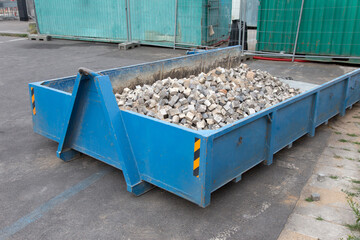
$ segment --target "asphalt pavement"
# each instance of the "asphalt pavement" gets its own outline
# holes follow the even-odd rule
[[[36,134],[32,131],[31,109],[27,83],[74,75],[79,67],[86,67],[96,71],[184,55],[184,51],[164,48],[142,47],[126,51],[118,51],[116,44],[111,44],[56,40],[45,42],[30,41],[22,38],[0,37],[0,214],[0,239],[207,239],[277,239],[294,207],[299,196],[327,142],[331,133],[326,126],[319,127],[314,138],[304,137],[294,143],[292,149],[284,149],[274,156],[274,165],[268,166],[260,164],[243,175],[243,180],[238,183],[229,183],[212,194],[211,205],[205,209],[161,189],[156,188],[138,198],[127,191],[122,172],[90,157],[84,156],[79,159],[66,163],[56,157],[57,143]],[[274,75],[290,76],[294,79],[320,84],[354,69],[333,64],[303,63],[283,63],[255,61],[249,65],[270,71]]]

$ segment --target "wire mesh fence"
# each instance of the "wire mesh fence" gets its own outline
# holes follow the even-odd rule
[[[256,54],[266,54],[274,56],[282,56],[308,58],[316,58],[320,60],[333,61],[346,61],[355,62],[360,59],[360,44],[357,39],[360,39],[360,2],[356,0],[324,0],[314,1],[308,0],[286,1],[281,1],[261,0],[258,11],[257,36]]]
[[[356,0],[321,0],[317,1],[307,0],[296,0],[292,1],[282,0],[277,1],[267,0],[202,0],[198,1],[186,0],[158,0],[154,1],[136,0],[129,0],[129,20],[132,24],[130,28],[132,39],[145,44],[176,47],[202,47],[209,48],[222,45],[223,47],[228,41],[230,45],[242,44],[246,53],[286,57],[327,58],[344,61],[351,59],[360,59],[360,43],[356,40],[360,39],[360,3]]]
[[[360,57],[360,4],[359,0],[276,0],[131,0],[115,0],[93,1],[85,6],[79,1],[75,0],[49,1],[36,1],[36,9],[38,25],[43,34],[50,34],[55,36],[98,41],[121,42],[138,41],[142,44],[181,48],[211,48],[219,46],[235,45],[240,44],[244,46],[244,53],[289,57],[311,57],[356,59]]]
[[[16,2],[14,1],[8,0],[10,1],[6,1],[2,0],[4,1],[0,1],[0,20],[14,19],[18,19],[18,10]]]
[[[189,0],[125,0],[128,4],[127,12],[129,17],[128,22],[130,40],[139,41],[144,44],[177,47],[210,47],[214,45],[220,44],[229,40],[231,24],[231,17],[232,0],[201,0],[197,1]]]

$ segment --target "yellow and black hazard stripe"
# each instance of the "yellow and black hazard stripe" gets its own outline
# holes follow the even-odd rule
[[[201,140],[199,138],[195,138],[194,149],[194,154],[193,171],[193,176],[199,177],[199,172],[200,156],[200,148]]]
[[[33,115],[36,115],[36,111],[35,100],[34,89],[35,88],[31,87],[31,98],[33,111]]]

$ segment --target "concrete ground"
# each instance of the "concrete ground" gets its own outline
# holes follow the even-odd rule
[[[325,126],[318,128],[315,138],[304,137],[294,143],[293,148],[280,151],[274,158],[274,164],[270,166],[260,165],[243,174],[243,180],[236,184],[230,183],[213,193],[210,206],[204,209],[157,187],[139,198],[127,192],[122,172],[87,156],[65,163],[56,157],[57,143],[33,133],[27,83],[75,74],[80,66],[96,70],[111,68],[183,55],[184,51],[161,48],[142,47],[127,51],[119,51],[115,45],[107,44],[56,40],[49,42],[37,42],[7,37],[0,37],[0,219],[0,239],[277,239],[282,231],[315,167],[327,146],[333,131]],[[267,70],[278,76],[290,76],[297,80],[306,80],[313,83],[322,83],[354,69],[335,65],[311,63],[283,63],[260,61],[254,61],[251,66]]]
[[[8,21],[1,21],[0,19],[0,34],[3,33],[27,33],[28,27],[29,22],[24,22],[16,20]]]
[[[305,240],[322,239],[348,239],[349,236],[355,236],[360,237],[360,233],[355,231],[353,233],[345,224],[354,224],[356,220],[354,212],[350,207],[348,201],[351,197],[356,202],[360,203],[360,115],[360,104],[356,104],[352,110],[348,111],[345,117],[341,118],[339,117],[330,121],[328,128],[332,133],[327,142],[326,147],[320,157],[315,167],[312,175],[304,188],[293,212],[278,240],[301,239]],[[309,198],[313,192],[320,194],[320,201],[309,202]]]

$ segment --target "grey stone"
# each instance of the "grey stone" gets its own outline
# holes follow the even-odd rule
[[[179,99],[179,98],[176,94],[174,97],[173,95],[168,103],[170,106],[174,106]]]
[[[180,118],[178,117],[180,116],[177,115],[173,116],[172,121],[174,123],[179,123]]]
[[[189,97],[191,93],[191,89],[190,88],[186,88],[183,92],[183,94],[187,97]]]
[[[188,105],[188,110],[191,111],[195,111],[195,106],[193,105]]]
[[[213,81],[213,76],[210,75],[206,77],[206,81]]]
[[[161,99],[158,104],[159,106],[163,106],[167,104],[168,102],[168,100],[166,99]],[[156,103],[155,102],[155,104],[156,104]]]
[[[147,112],[147,116],[154,117],[155,117],[155,113],[154,112],[150,110],[150,111]]]
[[[231,107],[231,103],[229,102],[227,102],[224,106],[223,108],[227,111],[229,111],[229,110]]]
[[[218,123],[220,123],[223,119],[223,117],[222,116],[218,114],[214,114],[214,120]]]
[[[183,79],[169,78],[157,81],[151,85],[137,85],[134,89],[124,88],[121,93],[115,93],[115,97],[119,107],[124,110],[130,110],[153,117],[194,129],[216,129],[248,116],[294,96],[300,93],[300,91],[290,87],[268,73],[260,70],[252,70],[245,64],[240,64],[239,68],[234,68],[227,70],[220,67],[207,73],[201,73],[197,76],[192,76]],[[322,179],[319,175],[317,179]]]
[[[207,113],[203,113],[202,116],[203,119],[207,119],[209,117]]]
[[[175,115],[179,115],[180,113],[179,109],[175,108],[171,109],[168,111],[168,112],[171,117]]]
[[[166,90],[161,90],[159,94],[159,96],[161,99],[166,98],[168,94]]]
[[[186,115],[186,119],[189,121],[192,121],[195,116],[192,112],[188,112]]]
[[[209,111],[215,110],[214,109],[218,106],[216,104],[211,104],[209,107]]]
[[[312,193],[311,195],[311,199],[314,201],[320,201],[320,194],[316,193]]]
[[[317,181],[321,182],[325,181],[326,176],[324,175],[326,174],[319,173],[317,176]]]
[[[187,116],[185,114],[181,113],[180,115],[179,113],[179,118],[182,119],[183,119]]]
[[[232,106],[233,108],[237,108],[240,107],[240,102],[238,101],[232,101]]]
[[[198,112],[203,113],[207,110],[207,107],[204,105],[199,105],[199,107],[197,109]]]
[[[168,115],[167,111],[164,109],[160,109],[159,112],[164,118]]]
[[[214,119],[206,119],[207,124],[212,125],[214,124]]]
[[[170,88],[169,91],[170,95],[174,95],[178,93],[179,91],[179,89],[177,88]]]
[[[198,122],[197,121],[196,125],[199,130],[200,128],[200,130],[205,128],[206,124],[204,120],[202,120]]]
[[[204,102],[204,103],[208,108],[211,104],[211,102],[210,101],[206,99]]]

